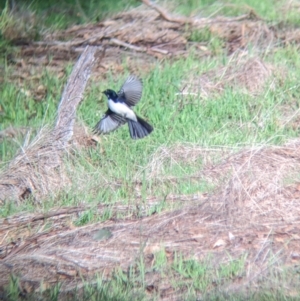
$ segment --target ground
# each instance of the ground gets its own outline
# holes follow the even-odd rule
[[[298,15],[300,7],[297,1],[258,2],[222,4],[217,1],[190,1],[190,11],[175,3],[145,1],[137,6],[115,14],[100,21],[86,22],[61,29],[38,31],[38,39],[31,37],[37,30],[30,27],[20,35],[14,21],[17,12],[1,12],[7,21],[1,28],[3,36],[11,41],[5,45],[6,57],[3,61],[1,81],[3,86],[0,102],[1,125],[0,224],[0,277],[1,297],[8,300],[26,299],[79,300],[298,300],[300,247],[299,242],[300,173],[299,106],[300,35]],[[126,126],[107,136],[95,136],[91,130],[106,109],[106,102],[100,92],[107,88],[118,89],[128,74],[136,74],[143,79],[144,90],[142,99],[136,110],[154,126],[154,133],[139,142],[131,140]],[[87,45],[97,47],[97,53],[89,81],[79,108],[72,138],[63,150],[56,148],[50,134],[56,119],[57,106],[74,65]],[[23,22],[34,23],[32,15],[26,15]]]

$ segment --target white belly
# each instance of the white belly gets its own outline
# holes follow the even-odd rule
[[[117,103],[109,99],[108,101],[108,105],[111,111],[128,119],[130,119],[134,121],[138,121],[137,120],[135,113],[125,104],[117,102]]]

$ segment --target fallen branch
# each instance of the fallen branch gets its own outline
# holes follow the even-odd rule
[[[110,39],[111,43],[112,43],[116,45],[136,51],[141,52],[146,52],[147,49],[144,47],[135,46],[131,44],[127,43],[115,38],[112,38]]]
[[[193,23],[193,21],[192,20],[188,18],[171,16],[168,12],[156,4],[154,3],[149,0],[141,0],[142,2],[143,3],[149,7],[157,11],[162,17],[164,19],[170,22],[178,23],[182,24],[187,23]]]
[[[29,146],[24,146],[17,155],[0,175],[0,202],[11,201],[20,202],[29,196],[33,197],[35,201],[42,196],[45,196],[52,192],[57,192],[68,181],[62,169],[61,156],[66,149],[73,134],[73,129],[76,113],[76,109],[83,97],[83,93],[90,75],[95,58],[97,47],[93,47],[87,46],[74,67],[63,93],[58,109],[57,118],[55,126],[53,130],[42,129],[34,140]]]
[[[169,52],[169,51],[157,48],[154,46],[148,49],[145,47],[141,47],[137,46],[127,43],[115,38],[111,38],[110,40],[113,44],[124,47],[125,48],[139,52],[147,52],[148,50],[150,51],[157,52],[163,54],[168,54]]]
[[[55,127],[54,132],[59,143],[61,143],[64,147],[68,143],[71,138],[73,134],[73,126],[75,121],[77,105],[81,102],[86,85],[91,73],[91,71],[95,58],[96,47],[91,47],[87,46],[82,54],[80,58],[74,67],[72,73],[69,78],[66,86],[63,93],[58,109],[57,118]]]
[[[250,19],[261,20],[261,19],[258,15],[253,9],[249,7],[249,12],[240,16],[227,18],[228,17],[222,17],[214,19],[208,18],[203,18],[197,19],[193,18],[177,17],[171,15],[164,9],[158,5],[154,3],[149,0],[141,0],[141,2],[158,12],[163,19],[170,22],[178,23],[182,24],[205,25],[216,23],[220,23],[235,22],[240,21],[246,19]]]

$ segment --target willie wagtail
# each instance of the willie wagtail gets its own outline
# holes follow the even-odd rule
[[[103,92],[108,98],[108,109],[104,115],[94,128],[94,132],[97,134],[105,134],[111,132],[115,130],[119,127],[127,122],[128,123],[130,135],[132,139],[138,139],[143,138],[148,135],[153,131],[153,127],[148,123],[140,117],[136,115],[132,109],[139,101],[142,95],[142,82],[135,76],[130,75],[127,79],[117,94],[114,90],[108,89]]]

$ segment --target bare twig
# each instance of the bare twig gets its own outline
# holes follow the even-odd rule
[[[257,19],[261,19],[255,12],[253,9],[250,9],[248,13],[240,16],[236,17],[225,18],[225,17],[214,19],[208,18],[204,18],[196,19],[192,18],[178,17],[172,16],[164,9],[158,5],[154,3],[149,0],[141,0],[142,3],[153,9],[159,13],[161,17],[167,21],[177,23],[184,24],[188,23],[190,24],[205,25],[214,23],[231,22],[241,21],[242,20],[252,18]]]
[[[147,52],[148,49],[145,47],[141,47],[137,46],[127,43],[115,38],[110,39],[110,41],[114,44],[130,49],[135,51],[142,52]],[[166,54],[170,53],[166,50],[161,49],[157,48],[155,46],[150,48],[149,47],[149,51],[157,52],[162,54]]]
[[[136,51],[141,52],[146,52],[147,49],[145,47],[141,47],[135,46],[131,44],[127,43],[115,38],[111,38],[110,40],[112,43],[117,45],[120,46]]]
[[[151,47],[151,51],[156,52],[163,54],[167,54],[170,52],[167,50],[162,49],[155,47]]]
[[[158,12],[162,17],[164,19],[170,22],[181,23],[190,23],[194,22],[192,20],[187,18],[181,17],[170,16],[168,12],[156,4],[152,2],[149,1],[151,0],[141,0],[142,2],[143,3],[151,8],[152,8]]]

